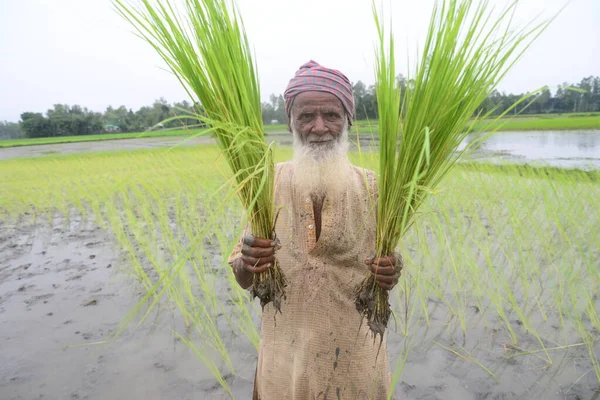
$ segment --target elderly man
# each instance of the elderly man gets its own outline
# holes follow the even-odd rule
[[[354,116],[354,101],[350,81],[341,73],[311,61],[302,65],[290,82],[284,94],[290,130],[294,139],[294,156],[292,161],[276,165],[275,188],[275,205],[279,212],[276,229],[280,244],[246,234],[230,258],[237,281],[244,288],[251,286],[253,274],[269,269],[276,257],[287,279],[286,298],[281,307],[281,314],[276,314],[271,303],[264,308],[253,399],[269,400],[290,399],[386,399],[390,389],[390,375],[386,344],[372,339],[367,325],[355,308],[354,299],[357,290],[369,270],[373,273],[380,287],[391,290],[398,281],[399,260],[394,256],[377,259],[369,258],[374,253],[376,236],[376,186],[373,172],[353,166],[348,159],[348,130]]]

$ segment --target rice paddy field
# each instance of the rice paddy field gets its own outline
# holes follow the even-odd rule
[[[216,147],[206,145],[182,148],[103,152],[0,161],[0,339],[2,346],[0,369],[0,399],[68,398],[105,399],[109,398],[250,399],[259,335],[260,306],[237,286],[226,260],[243,226],[238,198],[231,192],[226,167]],[[600,399],[600,235],[600,172],[467,163],[458,165],[429,198],[401,245],[406,270],[391,296],[394,315],[387,335],[396,399]],[[353,162],[374,170],[378,164],[375,155],[352,153]],[[290,148],[276,148],[278,162],[291,158]]]
[[[572,113],[570,114],[548,114],[520,115],[507,117],[503,123],[497,126],[499,131],[559,130],[575,130],[580,129],[587,130],[600,129],[600,113]],[[0,140],[0,148],[65,143],[92,142],[108,140],[168,137],[185,137],[199,134],[202,130],[194,129],[176,129],[170,130],[125,133],[119,133],[88,135],[24,139]],[[356,121],[357,132],[363,134],[377,134],[378,128],[377,121],[365,121]],[[265,132],[272,133],[288,132],[287,124],[275,124],[273,125],[265,125]],[[476,126],[474,130],[485,130],[489,122],[483,121]]]

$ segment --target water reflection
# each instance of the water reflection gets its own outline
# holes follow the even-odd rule
[[[475,159],[501,160],[567,167],[600,168],[600,131],[594,130],[587,130],[583,131],[542,131],[520,132],[502,132],[489,137],[480,147],[471,154],[470,158]],[[470,136],[461,148],[478,136],[474,134]]]

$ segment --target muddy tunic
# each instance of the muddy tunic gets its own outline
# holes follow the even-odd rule
[[[275,204],[280,210],[275,230],[283,246],[277,253],[277,258],[288,281],[287,300],[282,303],[281,314],[275,314],[271,303],[263,311],[255,390],[260,400],[298,399],[386,399],[390,383],[390,376],[385,336],[378,357],[379,339],[374,341],[365,322],[361,325],[361,317],[356,310],[353,299],[357,288],[365,277],[368,269],[363,261],[375,250],[375,184],[373,172],[352,166],[350,183],[346,193],[335,199],[326,197],[323,204],[321,233],[317,242],[312,200],[309,195],[298,192],[293,185],[293,165],[289,163],[276,164]],[[239,255],[239,245],[230,258],[230,262]]]

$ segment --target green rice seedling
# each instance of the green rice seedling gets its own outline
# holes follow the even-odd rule
[[[466,361],[474,363],[482,369],[498,382],[497,376],[474,357],[467,351],[461,347],[462,353],[457,351],[438,342],[433,342],[442,348],[454,354],[458,357]]]
[[[440,185],[440,195],[431,198],[425,203],[419,225],[405,234],[402,247],[413,248],[413,252],[434,255],[406,258],[406,269],[413,281],[429,283],[425,294],[443,298],[433,308],[429,307],[429,316],[423,315],[423,326],[428,325],[433,333],[438,329],[431,321],[431,314],[441,307],[447,309],[448,325],[444,324],[444,337],[452,337],[451,325],[463,325],[461,319],[455,317],[463,312],[465,316],[467,342],[472,335],[470,331],[481,325],[495,329],[501,328],[508,333],[511,343],[518,344],[525,338],[523,330],[538,342],[545,357],[531,356],[551,366],[555,357],[548,349],[569,346],[574,338],[566,333],[576,327],[578,316],[566,310],[597,313],[598,300],[594,298],[595,309],[578,300],[582,293],[596,293],[600,287],[588,269],[598,263],[590,259],[585,244],[597,236],[598,229],[593,226],[599,215],[590,213],[587,204],[600,189],[599,185],[589,186],[589,179],[578,181],[573,179],[578,173],[574,172],[566,180],[562,172],[543,177],[532,167],[518,173],[516,167],[506,167],[506,173],[501,175],[494,173],[495,166],[467,167],[459,164],[449,176],[449,181]],[[428,237],[421,232],[433,218],[441,222],[435,225],[439,231]],[[447,267],[449,252],[461,260],[455,270]],[[559,330],[550,327],[558,322],[560,315],[557,305],[562,309],[564,323]],[[468,310],[476,307],[478,317],[470,319]],[[554,239],[564,235],[559,232],[564,232],[569,241]],[[574,204],[579,204],[587,211],[575,210]],[[402,310],[403,306],[398,300],[394,308]],[[478,187],[475,193],[469,192],[468,187]],[[588,329],[594,324],[588,316]],[[547,268],[554,264],[555,273]],[[413,294],[418,296],[422,293],[417,289]],[[576,335],[581,342],[584,337]],[[581,245],[572,246],[581,240]],[[437,251],[441,244],[444,250]]]
[[[517,0],[502,13],[494,18],[487,1],[479,2],[472,0],[439,0],[434,7],[423,51],[414,76],[414,84],[407,88],[401,105],[400,87],[396,78],[393,34],[387,34],[373,2],[373,13],[378,34],[378,45],[376,49],[376,89],[378,105],[380,140],[378,190],[376,256],[392,255],[402,236],[412,224],[421,204],[444,177],[459,158],[489,135],[484,135],[470,144],[461,152],[456,151],[478,121],[489,117],[489,113],[473,120],[475,112],[532,42],[547,27],[548,21],[523,30],[512,31],[512,16]],[[363,282],[356,295],[357,310],[365,316],[372,332],[382,336],[387,326],[391,312],[387,291],[378,287],[370,273]]]
[[[204,113],[175,117],[184,120],[200,120],[212,126],[212,132],[224,158],[233,174],[235,188],[247,213],[253,235],[276,240],[274,200],[273,195],[274,166],[272,149],[265,141],[261,113],[260,92],[257,72],[241,18],[233,3],[225,0],[186,0],[181,10],[170,0],[140,0],[137,7],[121,0],[114,0],[115,8],[123,18],[133,25],[137,32],[162,58],[193,100],[202,105]],[[254,297],[259,297],[263,307],[270,301],[279,312],[286,282],[279,265],[276,261],[273,267],[260,274],[256,274],[250,290]]]
[[[404,233],[400,246],[406,267],[396,290],[390,292],[390,304],[395,320],[387,331],[394,381],[402,382],[404,373],[439,349],[435,341],[476,360],[495,374],[501,385],[514,387],[515,394],[541,398],[540,387],[566,391],[576,380],[580,391],[595,387],[598,339],[600,278],[598,266],[600,230],[600,215],[594,207],[600,194],[599,172],[525,166],[458,163],[420,207],[418,223]],[[225,375],[241,373],[234,356],[237,350],[252,351],[258,344],[257,320],[260,308],[250,301],[250,295],[239,287],[221,254],[229,254],[238,235],[222,226],[240,226],[239,199],[221,189],[232,175],[216,146],[144,151],[118,152],[0,161],[0,230],[3,234],[24,222],[60,224],[63,209],[74,222],[81,215],[75,204],[87,205],[88,218],[109,230],[124,260],[112,269],[131,275],[135,291],[151,292],[129,316],[153,324],[154,313],[174,313],[178,322],[177,331],[212,375],[224,394],[233,390]],[[459,374],[487,376],[479,365],[448,353],[448,359]],[[379,171],[377,155],[351,154],[350,158],[359,165]],[[521,391],[513,380],[514,366],[529,371],[523,378],[531,392]],[[291,149],[276,149],[276,160],[290,159]],[[151,315],[147,305],[156,302]]]
[[[167,307],[182,318],[186,326],[184,335],[194,351],[205,355],[202,360],[210,371],[220,373],[214,378],[219,382],[223,374],[235,372],[227,347],[228,336],[222,325],[225,321],[232,332],[247,338],[251,346],[258,346],[258,333],[252,318],[255,313],[248,307],[249,297],[238,285],[230,284],[236,280],[224,260],[215,260],[215,248],[231,251],[235,238],[232,232],[220,231],[218,237],[211,235],[221,226],[240,226],[237,199],[219,190],[230,175],[220,176],[213,171],[226,169],[226,165],[220,161],[218,149],[209,147],[198,149],[189,148],[170,151],[140,151],[133,153],[93,154],[75,157],[59,157],[52,160],[15,160],[3,164],[1,171],[17,178],[9,181],[0,180],[8,195],[0,200],[0,207],[7,206],[15,216],[31,208],[39,208],[39,213],[53,214],[57,210],[73,210],[76,204],[95,204],[100,213],[93,217],[112,232],[116,243],[125,257],[126,268],[114,268],[129,275],[147,293],[114,333],[114,338],[139,314],[141,324],[155,306]],[[229,284],[231,291],[222,290],[223,284]],[[52,185],[44,185],[49,178],[53,178]],[[16,203],[21,199],[27,200],[22,204]]]

